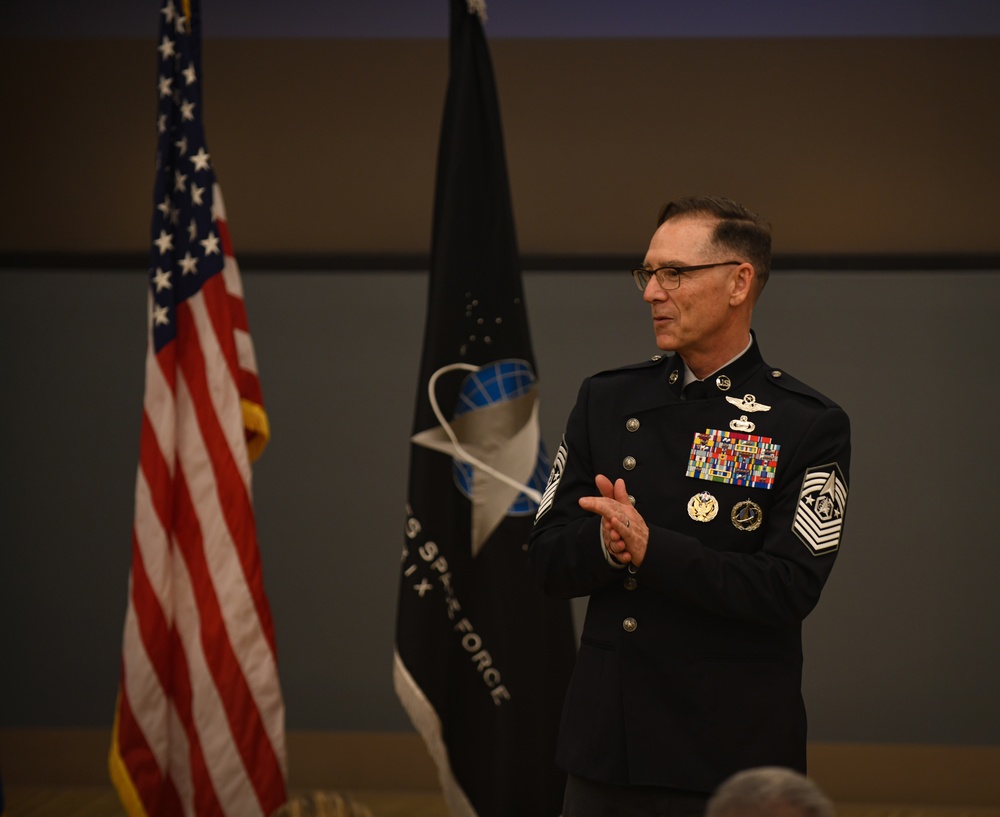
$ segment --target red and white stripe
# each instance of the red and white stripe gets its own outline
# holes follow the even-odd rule
[[[266,424],[239,278],[220,205],[216,225],[223,239],[227,270],[209,279],[198,294],[177,305],[177,337],[156,355],[149,344],[133,535],[133,558],[124,634],[121,686],[111,758],[112,776],[131,815],[265,817],[285,801],[286,773],[284,709],[276,662],[273,624],[264,589],[252,504],[249,439],[266,440]],[[244,431],[248,408],[264,418],[264,430]]]

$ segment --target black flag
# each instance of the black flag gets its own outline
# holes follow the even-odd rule
[[[481,19],[467,0],[451,0],[450,72],[438,158],[430,276],[424,344],[411,445],[409,491],[397,619],[394,677],[397,693],[435,761],[451,817],[552,817],[561,813],[564,777],[553,762],[561,704],[576,655],[570,604],[545,599],[529,577],[526,545],[550,467],[538,430],[538,385],[525,308],[496,89]]]

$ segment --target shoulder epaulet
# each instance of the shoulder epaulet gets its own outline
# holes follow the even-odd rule
[[[648,359],[643,361],[597,372],[593,377],[599,377],[607,375],[612,375],[621,372],[654,367],[664,365],[672,359],[674,355],[661,355],[657,354]]]
[[[768,378],[774,384],[789,391],[816,399],[824,405],[831,408],[839,408],[838,404],[825,395],[809,386],[791,375],[786,371],[781,369],[768,367]]]

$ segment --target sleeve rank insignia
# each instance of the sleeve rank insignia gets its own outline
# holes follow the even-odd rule
[[[814,555],[837,551],[839,545],[847,499],[848,490],[839,467],[835,462],[806,469],[792,526],[795,533]]]
[[[557,489],[565,469],[568,456],[568,448],[564,435],[553,463],[552,469],[535,517],[535,524],[552,507]]]

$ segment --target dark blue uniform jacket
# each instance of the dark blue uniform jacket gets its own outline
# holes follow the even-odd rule
[[[801,622],[815,606],[835,560],[846,507],[850,452],[849,418],[839,406],[786,373],[764,363],[755,341],[745,355],[707,380],[708,397],[681,400],[684,365],[676,355],[596,375],[582,383],[530,540],[531,570],[548,594],[560,598],[590,596],[577,663],[564,705],[556,762],[572,774],[605,783],[666,786],[708,793],[736,770],[762,765],[780,765],[805,771],[806,717],[801,691]],[[633,504],[651,529],[648,550],[636,573],[608,563],[602,545],[599,518],[577,506],[580,496],[595,496],[594,475],[624,479]]]

